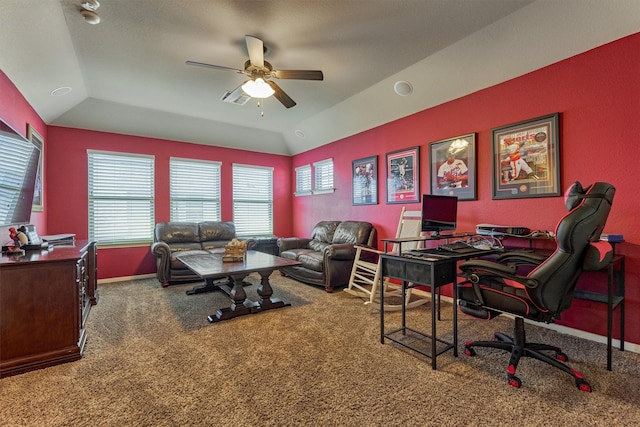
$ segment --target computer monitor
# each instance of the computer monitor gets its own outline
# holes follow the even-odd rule
[[[456,229],[457,215],[457,197],[453,196],[434,195],[428,194],[423,194],[422,199],[422,232],[432,232],[432,236],[437,236],[443,231]]]

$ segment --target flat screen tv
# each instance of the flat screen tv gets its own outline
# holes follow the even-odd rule
[[[28,140],[22,136],[2,120],[0,120],[0,226],[29,223],[31,215],[36,178],[40,154],[40,150]]]
[[[455,230],[457,219],[457,207],[458,199],[454,196],[450,196],[423,194],[422,199],[422,232],[432,232],[432,236],[438,236],[444,231]]]

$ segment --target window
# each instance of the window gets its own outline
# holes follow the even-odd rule
[[[297,196],[312,195],[311,165],[305,165],[299,167],[295,169],[296,173],[296,188],[295,195]]]
[[[170,158],[170,187],[171,209],[171,221],[220,221],[221,215],[220,188],[220,162],[213,162],[188,159]]]
[[[147,243],[152,241],[154,222],[154,158],[150,156],[88,151],[89,185],[89,238],[101,244],[116,244]]]
[[[327,159],[314,163],[315,175],[315,187],[313,192],[316,194],[328,193],[334,191],[333,182],[333,163],[332,159]]]
[[[237,236],[273,236],[273,168],[233,164],[233,219]]]

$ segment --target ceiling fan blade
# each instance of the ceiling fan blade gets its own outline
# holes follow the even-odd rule
[[[248,53],[251,64],[255,67],[260,68],[264,67],[264,48],[263,41],[255,37],[249,35],[245,35],[245,39],[247,46]]]
[[[287,79],[310,80],[316,80],[320,81],[323,80],[323,72],[318,70],[278,70],[272,72],[272,76],[281,79]]]
[[[287,108],[291,108],[296,105],[295,101],[291,98],[274,82],[268,79],[267,82],[272,88],[275,91],[274,96]]]
[[[192,61],[186,61],[186,64],[189,65],[197,66],[221,70],[229,70],[234,71],[238,73],[244,73],[244,70],[228,67],[215,65],[211,64],[203,63]]]

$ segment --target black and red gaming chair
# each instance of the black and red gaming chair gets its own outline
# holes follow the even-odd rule
[[[524,318],[549,324],[570,306],[575,286],[582,271],[600,269],[608,263],[612,256],[611,244],[599,240],[610,210],[616,189],[611,184],[599,182],[585,188],[577,181],[564,193],[569,213],[561,219],[555,231],[556,249],[549,257],[538,259],[531,257],[528,263],[526,254],[503,254],[496,262],[487,260],[471,260],[463,263],[459,266],[467,280],[458,286],[459,307],[462,312],[478,318],[490,319],[504,313],[515,315],[514,337],[499,333],[495,334],[493,341],[470,341],[465,343],[465,353],[471,356],[475,355],[474,347],[491,347],[511,352],[507,373],[508,383],[515,387],[520,387],[521,381],[515,374],[521,357],[533,357],[558,368],[574,377],[577,386],[581,391],[591,392],[591,387],[581,374],[565,364],[568,358],[557,346],[525,342]],[[522,266],[530,263],[529,273],[522,272]],[[550,351],[554,353],[552,357],[543,351]]]

